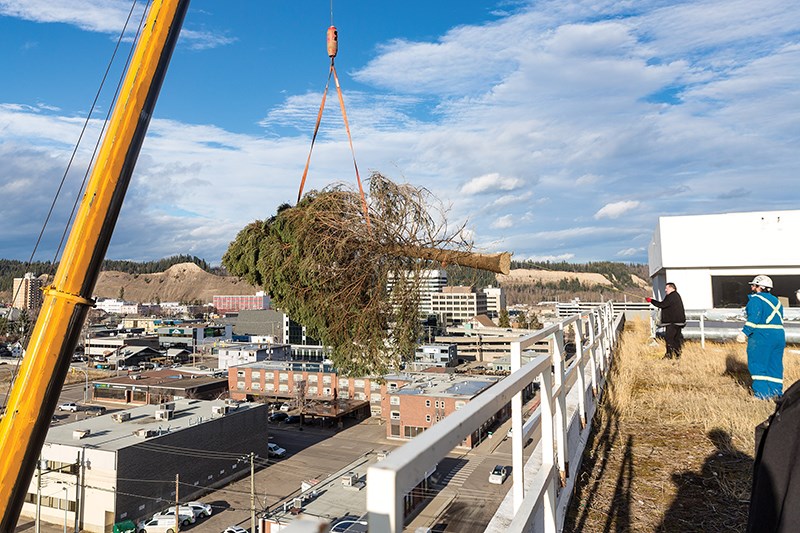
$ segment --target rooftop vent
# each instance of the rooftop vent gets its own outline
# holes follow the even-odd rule
[[[157,435],[157,430],[147,429],[142,428],[144,429],[139,429],[134,432],[134,436],[141,438],[149,438]]]
[[[342,476],[341,479],[342,486],[348,487],[352,487],[356,485],[358,481],[358,477],[356,473],[351,471]]]
[[[212,418],[217,418],[225,416],[229,410],[229,406],[225,405],[212,405],[211,409],[212,413],[211,414]]]
[[[156,420],[168,420],[172,418],[174,412],[170,410],[164,409],[157,409],[154,416]]]
[[[126,421],[130,420],[131,414],[128,412],[117,412],[119,413],[114,413],[110,416],[115,422],[122,423]]]
[[[72,431],[72,438],[75,440],[79,440],[89,436],[91,432],[89,429],[77,429]]]

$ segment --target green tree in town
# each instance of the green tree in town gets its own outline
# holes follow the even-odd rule
[[[510,318],[507,309],[502,309],[499,314],[498,323],[499,327],[506,328],[510,328]]]
[[[517,316],[516,321],[516,326],[521,329],[529,329],[529,322],[525,311],[520,311]]]
[[[528,318],[528,329],[537,329],[535,330],[542,329],[543,325],[540,320],[538,314],[532,311]]]

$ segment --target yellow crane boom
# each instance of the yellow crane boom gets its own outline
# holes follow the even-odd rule
[[[91,298],[156,101],[189,4],[189,0],[154,0],[124,79],[121,91],[52,285],[46,289],[42,306],[17,377],[11,390],[5,414],[0,422],[0,507],[3,511],[0,532],[14,530],[70,364],[88,310],[93,304]]]

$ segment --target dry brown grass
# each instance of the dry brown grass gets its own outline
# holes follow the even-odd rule
[[[744,345],[709,343],[702,349],[699,342],[686,342],[681,360],[663,360],[664,346],[649,339],[646,323],[633,321],[627,326],[618,349],[602,403],[593,423],[593,434],[587,446],[575,495],[564,531],[695,531],[714,532],[743,531],[746,521],[752,469],[755,426],[773,413],[774,403],[756,399],[750,393]],[[788,356],[785,360],[785,381],[787,385],[800,378],[800,363]]]

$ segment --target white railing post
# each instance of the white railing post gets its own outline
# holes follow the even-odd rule
[[[588,316],[589,351],[590,355],[590,367],[593,393],[596,398],[599,392],[598,371],[597,367],[596,348],[595,319],[594,313],[590,312]]]
[[[541,387],[540,391],[541,403],[541,432],[542,468],[544,472],[550,472],[545,492],[544,503],[544,529],[546,533],[556,533],[556,499],[555,482],[553,474],[554,470],[554,442],[552,382],[551,370],[547,369],[540,376]]]
[[[583,344],[582,323],[582,316],[581,316],[573,323],[574,335],[574,341],[576,352],[577,374],[577,385],[579,389],[578,402],[578,407],[581,425],[581,429],[585,428],[587,423],[585,399],[586,392],[585,373],[585,356]]]
[[[565,379],[564,369],[565,365],[564,332],[563,326],[560,322],[558,331],[553,335],[554,339],[553,363],[554,387],[558,392],[555,404],[555,431],[557,451],[556,455],[558,466],[561,487],[565,487],[568,474],[567,470],[568,466],[566,459],[568,456],[566,448],[566,428],[567,424],[566,415],[566,393],[564,385]]]
[[[369,531],[393,533],[402,533],[404,524],[403,507],[404,494],[398,494],[397,487],[397,471],[376,468],[369,468],[369,481],[367,485],[367,502]]]
[[[703,311],[700,315],[700,322],[699,322],[701,341],[701,348],[705,350],[705,342],[704,325],[705,311]]]
[[[511,402],[512,412],[512,501],[514,512],[518,512],[524,500],[524,464],[523,447],[522,390],[513,396]],[[511,367],[512,373],[518,371],[521,367],[521,343],[517,341],[511,343]]]

